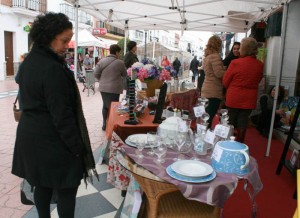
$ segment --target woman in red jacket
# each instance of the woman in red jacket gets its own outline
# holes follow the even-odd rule
[[[232,61],[230,65],[223,78],[223,86],[227,89],[226,96],[226,105],[228,109],[229,123],[233,125],[238,131],[237,137],[237,141],[244,142],[248,120],[248,118],[252,110],[256,108],[257,95],[258,89],[258,85],[263,76],[263,63],[256,59],[258,45],[257,41],[253,38],[245,38],[241,41],[240,54],[240,58]]]
[[[162,67],[169,66],[170,66],[170,63],[166,55],[164,55],[162,59],[161,64]]]

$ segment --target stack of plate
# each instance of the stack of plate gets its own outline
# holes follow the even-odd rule
[[[145,143],[145,148],[150,148],[149,144],[147,144],[147,134],[134,134],[129,136],[128,136],[126,140],[125,141],[126,144],[133,147],[136,147],[137,145],[140,141],[144,141],[146,144]]]
[[[200,161],[194,160],[181,160],[174,163],[167,167],[166,171],[167,171],[168,175],[175,179],[186,182],[195,183],[200,183],[207,182],[212,180],[216,177],[216,173],[210,165]]]

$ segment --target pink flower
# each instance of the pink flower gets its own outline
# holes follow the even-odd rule
[[[148,72],[147,69],[141,68],[140,68],[137,74],[138,78],[142,81],[144,81],[145,78],[148,78],[149,74],[148,76]]]
[[[128,68],[127,70],[127,74],[130,78],[132,74],[132,68]]]
[[[170,72],[165,69],[162,69],[162,70],[159,76],[159,80],[163,81],[166,80],[170,80],[171,79]]]

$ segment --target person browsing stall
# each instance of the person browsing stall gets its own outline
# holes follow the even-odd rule
[[[119,59],[120,57],[121,48],[116,44],[110,45],[110,55],[100,60],[96,66],[94,70],[94,74],[95,78],[99,80],[99,90],[101,94],[103,102],[102,112],[103,120],[102,130],[106,131],[106,125],[107,117],[111,102],[115,101],[119,101],[120,94],[123,93],[123,78],[127,77],[127,73],[125,65],[123,61]]]
[[[12,164],[12,174],[24,178],[34,187],[34,201],[40,218],[50,218],[50,204],[53,192],[57,193],[57,209],[59,217],[70,218],[74,217],[77,191],[82,178],[86,179],[92,171],[96,174],[95,163],[92,152],[87,128],[82,108],[80,94],[73,74],[66,65],[64,55],[68,48],[68,44],[73,36],[73,27],[68,17],[61,13],[48,13],[37,16],[32,25],[29,35],[34,44],[30,52],[19,67],[18,81],[23,108],[22,115],[18,125]]]

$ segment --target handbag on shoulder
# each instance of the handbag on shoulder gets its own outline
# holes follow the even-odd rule
[[[16,122],[19,122],[21,115],[22,111],[16,107],[18,106],[16,105],[18,100],[18,96],[17,96],[14,103],[13,104],[13,109],[14,117]]]

